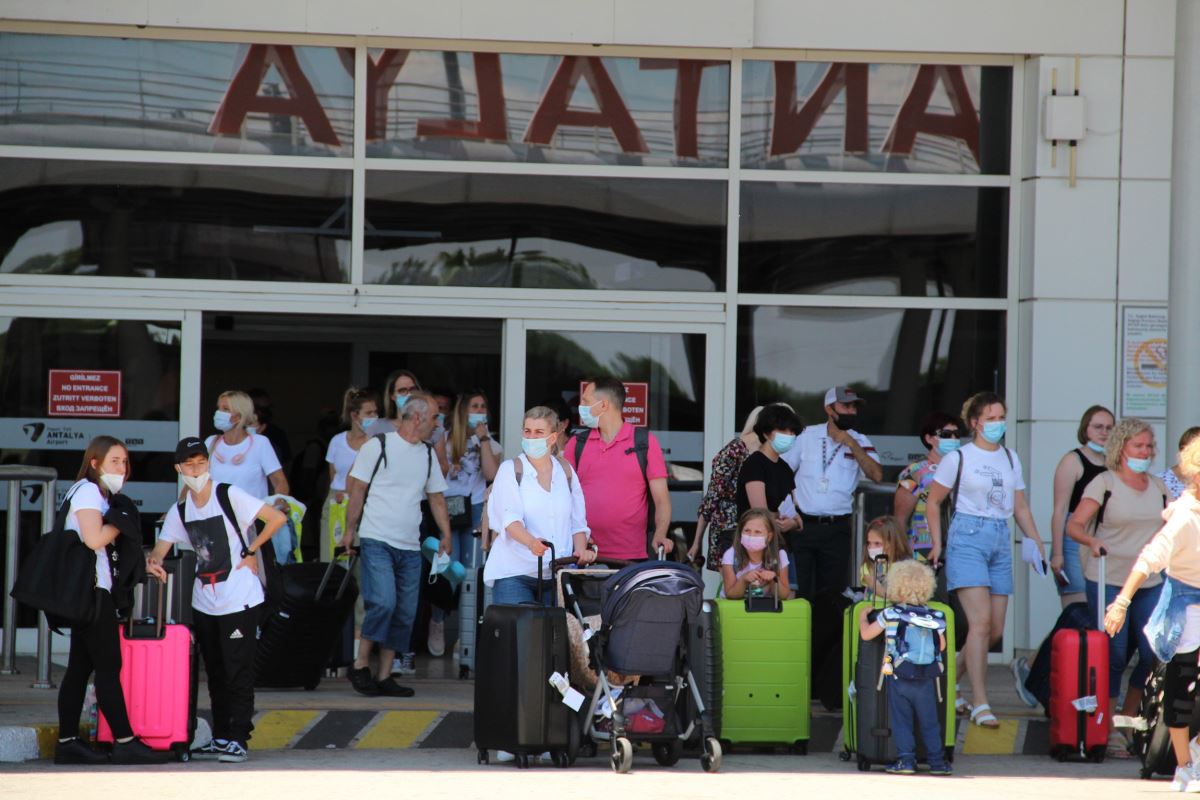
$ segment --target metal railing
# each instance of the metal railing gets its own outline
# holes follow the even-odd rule
[[[51,468],[16,465],[0,466],[0,482],[8,482],[8,497],[5,554],[3,637],[3,662],[0,666],[0,674],[19,674],[16,665],[17,602],[10,594],[15,584],[20,555],[21,483],[39,483],[43,485],[41,496],[41,530],[43,534],[53,527],[56,510],[57,471]],[[38,612],[37,673],[33,688],[55,688],[51,680],[50,657],[50,632],[45,613]]]

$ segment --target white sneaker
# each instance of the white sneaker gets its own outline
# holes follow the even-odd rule
[[[1191,759],[1189,767],[1194,771],[1196,770],[1196,765],[1200,765],[1200,741],[1200,737],[1197,737],[1190,740],[1188,746],[1190,758]]]
[[[505,763],[514,761],[515,757],[511,752],[501,750],[497,750],[495,758],[496,762],[501,763]]]
[[[415,653],[406,653],[401,656],[398,671],[401,676],[411,676],[416,674],[415,663]]]
[[[552,754],[548,751],[541,753],[538,760],[542,763],[553,763],[553,758]]]
[[[1190,779],[1190,772],[1187,767],[1177,766],[1174,773],[1172,781],[1170,785],[1171,790],[1177,792],[1182,792],[1187,785]]]
[[[1200,773],[1194,767],[1190,767],[1177,768],[1173,782],[1171,787],[1180,786],[1179,791],[1186,793],[1200,793]],[[1182,771],[1183,775],[1179,775]]]
[[[429,621],[427,645],[430,655],[434,657],[439,657],[444,655],[445,650],[444,627],[444,621]]]

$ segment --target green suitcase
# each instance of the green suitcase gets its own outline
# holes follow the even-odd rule
[[[844,761],[859,752],[857,714],[857,698],[851,699],[850,688],[854,683],[856,667],[861,640],[858,624],[862,608],[882,608],[882,601],[862,601],[846,609],[843,627],[843,651],[842,668]],[[945,710],[944,730],[947,752],[952,756],[956,740],[956,727],[955,694],[956,676],[954,614],[948,605],[931,601],[927,607],[942,611],[946,617],[946,650],[942,653],[946,670],[942,685]],[[878,676],[878,665],[874,674]]]
[[[733,744],[786,746],[801,754],[806,753],[810,734],[811,696],[811,607],[805,599],[783,600],[778,611],[747,612],[743,600],[716,600],[720,622],[723,682],[723,696],[720,738]]]

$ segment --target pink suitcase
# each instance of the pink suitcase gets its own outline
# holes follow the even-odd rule
[[[161,614],[156,618],[132,622],[120,629],[120,647],[122,662],[120,679],[133,732],[148,746],[156,750],[172,750],[182,762],[188,760],[196,726],[197,654],[190,629],[186,625],[163,624]],[[105,718],[100,713],[97,726],[97,742],[113,742],[113,735]],[[147,584],[152,587],[159,582],[153,579]]]

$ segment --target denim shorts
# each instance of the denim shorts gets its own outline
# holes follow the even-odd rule
[[[992,595],[1013,595],[1013,568],[1011,539],[1008,520],[956,513],[950,524],[945,559],[948,590],[970,587],[987,587]]]
[[[1086,591],[1085,578],[1083,573],[1079,543],[1064,533],[1062,550],[1064,562],[1063,570],[1068,578],[1068,585],[1057,588],[1060,596],[1070,594],[1082,594]]]

